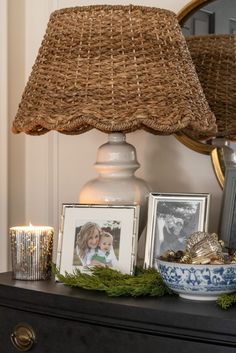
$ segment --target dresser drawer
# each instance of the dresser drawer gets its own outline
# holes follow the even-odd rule
[[[231,347],[216,346],[215,344],[208,344],[200,342],[195,342],[190,339],[187,340],[182,337],[173,337],[173,335],[160,335],[149,333],[135,331],[134,329],[124,329],[117,327],[107,327],[101,324],[87,323],[55,317],[3,307],[0,307],[0,353],[15,353],[20,351],[12,345],[11,336],[15,327],[20,323],[31,326],[35,334],[35,342],[29,352],[36,353],[114,353],[192,353],[198,352],[205,353],[235,353],[235,348]]]

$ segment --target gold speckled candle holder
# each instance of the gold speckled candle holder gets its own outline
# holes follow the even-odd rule
[[[12,261],[13,278],[21,280],[45,280],[50,278],[51,272],[51,267],[53,244],[53,237],[54,231],[52,227],[40,226],[21,226],[10,228],[11,249]]]

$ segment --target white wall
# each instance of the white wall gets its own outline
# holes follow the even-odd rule
[[[81,188],[85,182],[96,176],[93,166],[98,146],[106,141],[106,135],[94,130],[84,134],[75,136],[68,136],[52,132],[40,137],[10,134],[10,141],[11,155],[9,179],[10,193],[9,205],[10,225],[26,224],[30,221],[34,224],[45,224],[53,225],[57,231],[62,202],[76,202]],[[141,168],[137,173],[138,176],[147,180],[154,191],[163,192],[210,192],[213,197],[210,219],[210,230],[217,231],[221,197],[222,192],[215,177],[209,156],[201,155],[186,148],[172,136],[166,137],[158,136],[142,131],[138,131],[127,135],[127,141],[131,143],[136,147]],[[18,8],[16,23],[11,20],[10,32],[11,36],[10,47],[13,51],[16,44],[19,52],[11,58],[10,76],[9,82],[11,95],[10,104],[10,119],[13,119],[17,109],[15,102],[20,100],[20,96],[33,64],[45,30],[50,12],[58,8],[81,5],[101,3],[101,1],[71,0],[10,0],[10,19],[14,18],[15,9]],[[189,1],[186,0],[159,0],[157,6],[178,11]],[[149,6],[156,6],[157,2],[153,0],[133,1],[131,3]],[[112,4],[129,4],[131,1],[114,1],[110,0],[103,3]],[[11,72],[17,73],[14,77]],[[23,37],[20,33],[24,33]]]
[[[7,236],[8,220],[8,194],[7,190],[8,186],[8,122],[7,115],[8,111],[7,104],[7,89],[8,85],[7,80],[7,61],[8,57],[7,48],[7,4],[6,0],[2,0],[0,3],[0,71],[0,142],[0,272],[6,270],[8,262],[7,252],[8,252]]]

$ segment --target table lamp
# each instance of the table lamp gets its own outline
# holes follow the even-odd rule
[[[215,118],[206,101],[176,16],[173,12],[164,9],[130,5],[124,6],[101,5],[97,6],[74,7],[58,10],[51,14],[47,29],[17,112],[12,129],[14,133],[24,132],[31,135],[40,135],[52,130],[67,134],[80,134],[94,128],[109,134],[109,142],[100,148],[96,165],[99,171],[109,168],[110,174],[103,186],[117,191],[109,199],[107,190],[103,190],[99,194],[97,186],[87,185],[81,192],[80,201],[92,203],[135,203],[145,204],[148,187],[143,181],[133,176],[138,166],[134,147],[126,143],[124,134],[141,128],[155,134],[168,135],[187,129],[202,136],[215,134],[216,130]],[[99,182],[109,175],[100,173]],[[118,182],[118,187],[108,187],[114,181]],[[121,188],[123,192],[124,197],[120,197]],[[132,188],[128,180],[134,183]]]

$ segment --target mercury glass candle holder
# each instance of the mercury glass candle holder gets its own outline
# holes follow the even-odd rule
[[[44,226],[19,226],[10,228],[11,251],[12,261],[13,278],[21,280],[45,280],[50,278],[51,274],[51,267],[53,244],[53,237],[54,231],[52,227]]]

